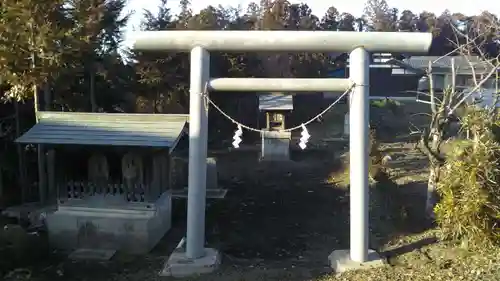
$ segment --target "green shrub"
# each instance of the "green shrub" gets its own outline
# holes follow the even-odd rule
[[[500,124],[500,115],[489,115],[486,111],[477,109],[469,111],[462,121],[463,129],[471,131],[470,139],[458,142],[451,145],[446,162],[440,173],[440,179],[438,185],[438,192],[441,198],[440,202],[435,206],[436,219],[444,238],[462,241],[466,245],[473,247],[500,245],[500,146],[499,137],[496,133]]]
[[[382,108],[394,109],[394,110],[401,106],[401,103],[395,100],[389,99],[388,98],[386,99],[374,100],[370,101],[370,105],[373,107]]]
[[[374,100],[370,101],[370,127],[378,129],[379,137],[385,137],[389,136],[392,137],[397,130],[399,126],[399,122],[395,122],[403,119],[403,107],[401,103],[397,101],[389,99],[384,99],[380,100]],[[406,121],[404,124],[405,128],[407,127]]]

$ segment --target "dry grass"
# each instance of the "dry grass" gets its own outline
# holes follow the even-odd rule
[[[487,281],[500,280],[500,263],[498,250],[485,251],[482,253],[472,253],[444,243],[425,247],[400,256],[391,262],[395,263],[382,268],[346,273],[340,276],[328,276],[321,278],[315,280],[320,281],[334,281],[332,280],[353,281],[363,280],[370,281],[403,281],[410,280],[415,281],[434,280],[476,280]],[[414,237],[407,237],[407,241]]]
[[[401,235],[394,238],[381,247],[381,251],[388,254],[388,265],[382,268],[344,273],[340,276],[330,275],[311,280],[323,281],[336,280],[381,280],[461,280],[500,280],[500,248],[485,248],[475,251],[465,250],[470,245],[459,245],[443,241],[439,241],[426,245],[425,241],[435,240],[439,233],[436,229],[432,229],[419,234]],[[413,194],[425,192],[425,184],[427,180],[426,159],[416,148],[414,144],[408,143],[387,143],[381,145],[381,151],[385,154],[389,154],[393,159],[389,165],[388,172],[395,183],[405,189],[402,196],[398,200],[405,196],[411,198]],[[347,181],[348,173],[340,171],[333,174],[331,180],[332,182]],[[443,152],[448,153],[457,141],[453,141],[444,145]],[[411,108],[404,111],[412,111]]]
[[[304,281],[406,281],[453,281],[457,280],[478,281],[500,281],[500,255],[497,249],[487,249],[481,252],[470,252],[450,243],[440,242],[434,244],[424,245],[435,238],[436,232],[431,230],[421,234],[405,236],[388,243],[385,249],[387,255],[395,255],[388,258],[388,263],[385,267],[373,269],[347,272],[340,275],[329,273],[323,273],[316,268],[304,267],[296,263],[290,262],[286,265],[274,266],[270,263],[251,266],[234,266],[230,268],[225,268],[215,274],[202,276],[187,280],[210,281],[228,280],[243,281],[254,281],[258,280],[281,281],[297,280]],[[426,246],[419,247],[419,243]]]

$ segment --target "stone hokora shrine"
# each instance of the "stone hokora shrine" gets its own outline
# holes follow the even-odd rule
[[[187,178],[176,175],[173,162],[176,157],[176,148],[187,127],[188,115],[145,114],[88,113],[47,112],[38,112],[39,122],[15,142],[40,145],[44,155],[42,168],[39,172],[39,193],[44,205],[55,205],[55,211],[48,213],[45,220],[51,246],[56,248],[68,250],[79,249],[108,250],[120,250],[131,253],[145,253],[151,250],[171,227],[172,189],[176,186],[185,187]]]
[[[284,131],[285,129],[285,121],[286,117],[293,109],[293,95],[273,94],[259,95],[259,111],[264,112],[266,120],[266,126],[263,130],[261,137],[262,138],[260,160],[263,161],[285,161],[290,160],[290,150],[291,132]]]

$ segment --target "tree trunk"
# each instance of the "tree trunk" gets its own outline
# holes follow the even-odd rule
[[[91,108],[91,112],[97,112],[97,105],[95,93],[95,73],[92,69],[89,74],[90,74],[90,98]]]
[[[51,88],[49,83],[48,81],[44,83],[43,88],[43,92],[44,102],[43,111],[49,111],[51,110],[52,98]]]
[[[4,191],[3,174],[3,168],[4,167],[0,166],[0,208],[3,208],[7,203],[5,197]]]
[[[42,205],[46,203],[48,192],[47,188],[46,165],[46,160],[45,149],[44,145],[39,144],[37,147],[38,172],[38,178],[39,198]],[[43,110],[46,111],[50,110],[51,106],[51,92],[49,83],[48,81],[43,84],[43,91],[44,103]],[[33,88],[35,100],[35,114],[37,114],[39,106],[38,97],[38,89],[35,84]],[[37,118],[37,124],[38,122],[38,116]]]
[[[437,165],[432,165],[429,169],[429,176],[427,188],[425,211],[427,217],[433,219],[435,218],[434,208],[437,203],[437,187],[439,180],[439,174],[441,166],[436,164]]]
[[[434,207],[438,203],[437,192],[437,188],[439,181],[440,170],[443,164],[443,160],[440,155],[440,145],[442,141],[443,137],[443,132],[436,127],[431,129],[430,134],[428,135],[431,140],[430,145],[427,145],[427,152],[430,162],[429,175],[426,198],[425,213],[428,218],[433,219],[435,218]]]
[[[18,183],[21,190],[21,200],[23,204],[26,203],[27,194],[26,173],[25,156],[24,152],[20,143],[16,143],[16,147],[18,159]],[[19,102],[15,100],[14,104],[15,108],[15,116],[16,138],[20,137],[21,133],[20,117],[19,106]]]
[[[38,172],[38,178],[39,200],[42,205],[46,203],[47,197],[46,170],[46,164],[45,149],[43,145],[39,144],[37,147]],[[47,81],[44,85],[44,112],[50,108],[50,87]],[[36,85],[34,87],[35,105],[36,103],[35,110],[37,115],[39,106],[38,103],[38,93]],[[37,120],[38,123],[38,117]]]

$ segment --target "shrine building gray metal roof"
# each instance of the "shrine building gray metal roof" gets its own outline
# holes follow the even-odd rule
[[[259,111],[289,111],[293,110],[293,95],[276,94],[270,93],[272,94],[263,94],[259,95]]]
[[[134,114],[112,113],[87,113],[65,112],[50,112],[46,111],[37,113],[39,122],[15,141],[19,143],[45,144],[90,145],[113,146],[167,147],[172,151],[185,131],[189,116],[182,114]]]

